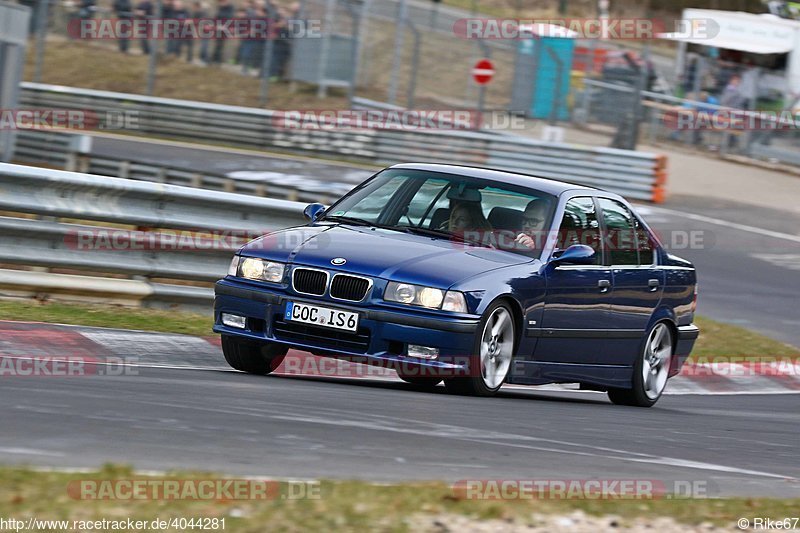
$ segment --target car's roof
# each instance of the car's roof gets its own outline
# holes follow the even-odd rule
[[[476,178],[488,179],[519,186],[528,187],[549,194],[557,196],[568,190],[584,190],[596,192],[601,192],[597,189],[589,187],[520,173],[494,169],[457,165],[425,163],[404,163],[395,165],[389,168],[402,168],[454,174]]]

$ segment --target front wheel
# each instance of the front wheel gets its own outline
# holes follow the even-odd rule
[[[235,369],[253,374],[264,375],[271,373],[282,363],[288,348],[274,343],[262,344],[254,344],[241,341],[234,337],[226,335],[221,336],[223,354],[229,365]]]
[[[659,321],[653,328],[648,336],[642,351],[635,364],[632,385],[632,389],[609,389],[608,394],[611,401],[616,404],[643,407],[650,407],[656,403],[665,389],[672,358],[673,346],[672,334],[667,324]]]
[[[507,377],[510,369],[515,347],[515,327],[512,310],[505,303],[497,302],[491,306],[484,314],[478,328],[479,334],[476,338],[473,354],[470,358],[468,373],[470,377],[462,378],[453,378],[445,380],[445,386],[448,392],[480,396],[490,396],[495,394],[500,388]]]

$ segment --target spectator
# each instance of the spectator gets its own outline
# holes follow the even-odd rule
[[[195,0],[191,13],[191,17],[198,28],[199,38],[198,36],[200,50],[199,53],[199,60],[205,64],[209,63],[208,49],[210,40],[201,36],[213,31],[213,22],[207,20],[209,16],[209,12],[207,4],[200,0]],[[194,39],[191,39],[186,42],[187,50],[187,62],[194,62]]]
[[[686,69],[682,85],[685,97],[689,98],[689,94],[694,90],[695,81],[698,74],[697,69],[699,61],[696,55],[692,54],[687,69]]]
[[[258,69],[262,69],[264,57],[265,48],[268,37],[269,27],[269,15],[264,4],[257,5],[256,14],[257,19],[266,21],[267,33],[256,35],[252,43],[252,65]]]
[[[683,104],[683,108],[693,111],[695,120],[692,121],[692,133],[691,142],[695,145],[703,145],[702,129],[699,127],[710,123],[717,112],[717,108],[712,106],[720,105],[718,99],[706,91],[701,92],[696,102],[689,101]],[[694,96],[693,92],[689,97],[690,98]]]
[[[133,8],[130,0],[114,0],[113,7],[114,12],[118,19],[123,20],[131,20],[133,17]],[[127,54],[129,43],[129,39],[123,36],[122,35],[118,41],[119,51]]]
[[[230,1],[231,0],[219,0],[218,9],[215,18],[217,22],[217,28],[219,28],[221,22],[233,18],[234,14],[234,7]],[[221,63],[224,59],[224,54],[225,36],[220,32],[216,39],[212,60],[213,63]]]
[[[141,0],[136,7],[135,14],[138,19],[147,21],[151,19],[153,15],[153,5],[151,0]],[[148,39],[146,36],[141,39],[141,47],[143,54],[148,55],[150,52],[150,44]]]
[[[758,83],[760,75],[758,67],[748,67],[741,76],[741,81],[739,89],[744,101],[743,108],[750,110],[755,109],[758,96]]]
[[[740,88],[741,82],[741,78],[738,74],[734,74],[720,97],[720,102],[722,106],[729,107],[736,109],[743,109],[746,103],[745,97],[742,94]],[[729,135],[728,147],[735,147],[738,142],[735,135]]]
[[[161,19],[164,21],[170,21],[174,19],[174,0],[163,0],[161,14]],[[170,54],[174,53],[175,43],[175,39],[168,39],[166,43],[166,53]]]
[[[289,33],[287,19],[292,15],[282,8],[275,8],[273,5],[273,12],[275,13],[274,30],[271,36],[274,40],[273,47],[273,55],[270,68],[270,78],[276,80],[284,78],[286,65],[290,54]]]
[[[79,19],[89,19],[93,18],[96,9],[96,5],[95,0],[80,0],[79,6]]]
[[[183,0],[174,0],[172,7],[172,18],[179,23],[178,29],[182,32],[187,20],[189,17],[189,12],[183,5]],[[179,38],[169,40],[168,45],[168,52],[176,56],[180,56],[181,51],[184,41],[180,36]]]
[[[237,59],[242,68],[242,73],[247,74],[249,69],[253,64],[255,53],[256,42],[250,32],[253,22],[258,16],[257,6],[255,0],[248,0],[245,9],[240,11],[237,17],[246,19],[248,22],[248,34],[243,34],[238,36],[240,40],[237,55]]]
[[[731,75],[731,77],[720,98],[721,105],[724,106],[738,109],[742,109],[745,103],[745,99],[740,90],[741,78],[738,74]]]
[[[79,29],[81,25],[81,21],[85,19],[89,19],[93,18],[95,7],[95,0],[77,0],[77,2],[70,2],[66,5],[70,7],[76,7],[78,8],[70,13],[70,26],[74,28]],[[36,20],[35,16],[30,16],[32,32],[35,31]],[[33,8],[33,13],[36,13],[36,8]],[[79,30],[76,34],[80,35]],[[36,2],[37,6],[40,2]]]

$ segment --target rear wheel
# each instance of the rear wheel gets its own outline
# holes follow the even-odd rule
[[[484,313],[478,328],[479,334],[476,338],[473,353],[470,359],[469,377],[445,379],[445,385],[448,391],[457,394],[463,394],[481,396],[490,396],[495,394],[500,388],[508,375],[513,357],[515,345],[515,327],[513,314],[508,305],[502,302],[496,302]]]
[[[607,394],[614,404],[644,407],[650,407],[656,403],[665,389],[672,358],[673,342],[671,331],[667,324],[659,321],[653,328],[648,336],[642,351],[634,366],[633,385],[632,389],[610,389]]]
[[[224,357],[230,366],[237,370],[260,375],[269,374],[279,366],[287,353],[287,347],[275,343],[257,344],[245,342],[231,336],[223,335],[221,338]]]

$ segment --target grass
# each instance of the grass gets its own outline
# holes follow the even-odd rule
[[[705,317],[696,317],[695,322],[701,331],[692,353],[693,359],[712,359],[730,357],[734,358],[751,357],[762,359],[772,359],[780,357],[787,357],[800,358],[800,349],[796,347],[775,340],[748,329],[715,321]]]
[[[209,316],[184,312],[102,305],[88,305],[50,301],[44,302],[28,300],[0,300],[0,319],[34,321],[141,330],[199,335],[211,335],[212,320]],[[705,317],[697,317],[696,321],[702,332],[691,355],[695,359],[710,359],[751,357],[767,360],[783,357],[800,357],[800,349],[772,339],[747,329],[715,321]]]
[[[29,321],[139,330],[196,335],[212,335],[211,327],[213,322],[210,316],[206,315],[155,309],[102,305],[75,304],[52,301],[44,302],[28,300],[0,300],[0,318],[7,320]]]
[[[45,49],[42,83],[46,83],[120,92],[143,94],[146,88],[148,57],[141,55],[124,55],[111,46],[82,42],[49,40]],[[166,57],[159,60],[154,95],[162,97],[195,100],[224,104],[258,107],[261,84],[259,79],[242,75],[219,67],[205,67],[187,63],[183,58]],[[315,87],[299,84],[296,91],[291,91],[287,83],[271,83],[269,87],[269,107],[279,109],[330,108],[348,108],[346,94],[342,91],[330,90],[328,99],[317,99]],[[30,53],[25,68],[24,79],[32,80],[35,54]],[[77,69],[75,64],[78,57],[83,67]]]
[[[377,530],[382,531],[414,531],[406,520],[412,517],[451,515],[467,516],[476,521],[494,519],[525,524],[532,522],[532,515],[568,514],[577,509],[593,516],[616,515],[623,526],[636,518],[654,519],[659,516],[668,516],[683,524],[711,523],[732,528],[740,517],[769,516],[773,517],[794,516],[800,499],[704,499],[592,500],[585,499],[483,500],[466,499],[442,482],[377,485],[359,481],[322,481],[317,485],[319,498],[277,498],[270,500],[128,500],[78,500],[67,494],[69,482],[113,480],[145,479],[151,481],[161,479],[219,479],[213,474],[176,472],[163,476],[142,476],[125,467],[107,465],[98,471],[86,473],[67,473],[39,471],[18,467],[0,467],[0,517],[75,520],[125,519],[142,520],[209,517],[225,518],[225,530],[239,532],[262,531],[268,522],[270,531],[325,531],[334,529],[345,531]],[[281,494],[287,494],[287,487],[283,484]]]

